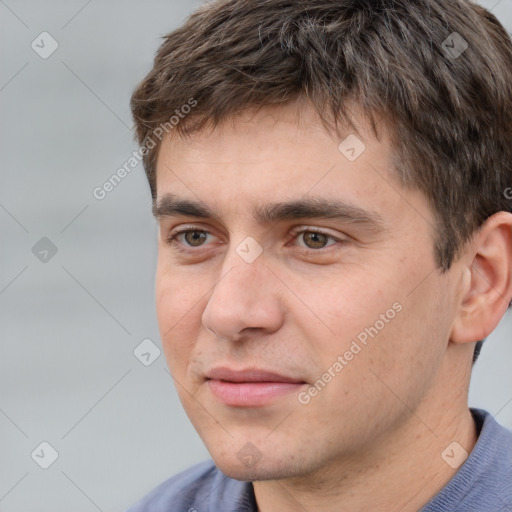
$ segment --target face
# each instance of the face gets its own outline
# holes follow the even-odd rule
[[[433,215],[422,193],[403,188],[392,171],[390,143],[382,126],[380,143],[360,119],[358,141],[348,132],[339,139],[326,133],[313,111],[306,107],[298,118],[296,105],[261,109],[258,113],[244,114],[212,130],[195,133],[190,139],[164,138],[157,162],[157,196],[159,236],[156,294],[158,322],[166,358],[184,408],[219,468],[230,477],[253,481],[310,475],[353,456],[359,456],[400,430],[432,389],[446,347],[454,312],[451,276],[437,271],[432,250]]]

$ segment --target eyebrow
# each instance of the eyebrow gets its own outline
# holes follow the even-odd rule
[[[350,202],[319,197],[309,197],[287,202],[273,203],[257,206],[252,212],[253,219],[259,224],[270,224],[288,220],[307,218],[319,218],[334,219],[350,223],[363,225],[378,232],[386,229],[385,223],[380,215],[376,212],[366,210]],[[216,214],[204,203],[184,198],[180,198],[175,195],[168,193],[153,203],[153,215],[158,219],[163,217],[186,216],[204,219],[212,219],[220,222],[220,217]]]

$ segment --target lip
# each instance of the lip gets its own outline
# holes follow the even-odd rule
[[[264,370],[257,369],[235,370],[223,367],[219,367],[208,372],[206,376],[208,386],[213,395],[225,404],[234,407],[260,407],[268,404],[278,398],[293,392],[298,392],[301,386],[306,384],[303,380]]]
[[[264,370],[256,369],[235,370],[225,367],[218,367],[209,371],[206,375],[207,379],[228,381],[236,383],[259,382],[297,383],[304,383],[303,379],[298,379],[283,375],[273,372]]]

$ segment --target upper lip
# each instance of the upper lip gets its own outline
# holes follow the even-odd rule
[[[221,380],[231,382],[237,382],[241,383],[246,382],[272,382],[295,383],[304,383],[303,380],[260,369],[254,369],[236,370],[224,367],[218,367],[209,371],[206,375],[207,379],[216,380]]]

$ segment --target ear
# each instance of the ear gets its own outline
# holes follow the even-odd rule
[[[464,262],[463,269],[464,275],[462,281],[463,290],[460,299],[458,311],[453,323],[450,340],[456,343],[468,343],[483,340],[494,330],[505,313],[512,298],[512,213],[501,211],[490,217],[476,233],[460,261]]]

